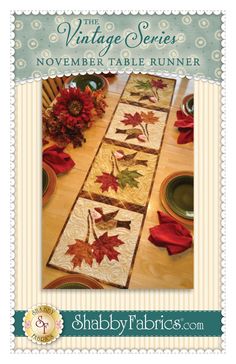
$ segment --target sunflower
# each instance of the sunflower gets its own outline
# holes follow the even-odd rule
[[[85,130],[91,126],[93,122],[105,112],[106,105],[103,94],[93,92],[87,87],[83,92],[78,88],[69,88],[61,91],[61,95],[57,97],[53,106],[45,111],[43,115],[43,136],[48,137],[55,141],[59,146],[65,146],[72,142],[74,147],[81,146],[86,140],[83,134]]]
[[[82,129],[85,129],[90,126],[91,121],[92,117],[92,111],[94,107],[93,100],[91,96],[88,92],[83,92],[78,88],[69,88],[61,91],[61,96],[57,97],[57,102],[53,106],[53,114],[61,120],[66,127],[71,128],[78,127]]]

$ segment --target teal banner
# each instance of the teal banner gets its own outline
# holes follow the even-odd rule
[[[15,14],[12,18],[12,26],[14,30],[15,68],[16,81],[39,79],[43,77],[52,77],[84,72],[129,72],[168,73],[221,81],[222,66],[221,53],[222,29],[222,12],[215,14],[159,14],[118,14],[74,14],[68,15],[64,13],[52,15],[48,14]]]
[[[68,337],[84,337],[88,336],[107,337],[163,337],[167,336],[172,337],[176,336],[181,337],[219,337],[222,335],[221,324],[222,315],[220,311],[60,311],[64,321],[64,327],[61,336]],[[22,326],[25,311],[16,311],[15,316],[15,336],[20,337],[25,336]]]

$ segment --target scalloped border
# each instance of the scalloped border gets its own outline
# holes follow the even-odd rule
[[[225,353],[226,345],[226,336],[225,332],[226,326],[226,232],[226,135],[226,32],[226,10],[168,10],[164,11],[152,10],[93,10],[87,11],[73,10],[40,10],[14,10],[10,12],[10,352],[17,354],[97,354],[112,354],[110,353],[119,354],[138,354],[197,354],[220,354]],[[14,47],[14,14],[20,15],[23,14],[27,15],[31,14],[35,15],[42,14],[58,15],[67,14],[65,15],[78,14],[87,15],[89,14],[110,15],[114,14],[133,15],[141,14],[156,15],[187,14],[192,15],[196,14],[201,15],[205,14],[209,15],[213,14],[218,15],[222,14],[221,20],[222,38],[221,44],[222,68],[222,81],[220,82],[205,78],[197,77],[189,75],[181,75],[164,72],[148,72],[152,74],[159,74],[165,76],[170,76],[198,80],[221,85],[221,139],[220,144],[221,148],[220,163],[220,196],[221,208],[220,212],[221,222],[221,232],[220,236],[221,244],[221,295],[222,331],[223,333],[221,337],[222,340],[221,349],[214,350],[210,349],[181,349],[183,350],[175,349],[104,349],[73,349],[60,349],[56,350],[52,349],[40,349],[27,350],[18,349],[14,350],[15,344],[14,328],[15,300],[15,246],[16,242],[15,237],[15,151],[15,85],[48,78],[48,75],[33,79],[33,78],[23,80],[19,82],[15,82],[14,65],[15,60],[14,55],[15,52]],[[59,77],[79,74],[77,72],[54,75]],[[117,73],[132,73],[123,71]],[[145,74],[146,72],[140,72]]]

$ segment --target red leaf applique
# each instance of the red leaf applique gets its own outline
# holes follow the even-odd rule
[[[124,116],[126,118],[120,121],[126,125],[129,125],[136,126],[140,124],[141,124],[142,120],[141,115],[137,112],[133,115],[129,113],[125,113]]]
[[[157,80],[153,79],[152,78],[151,83],[152,87],[155,87],[157,89],[163,89],[167,87],[167,84],[165,83],[160,79]]]
[[[93,260],[93,255],[92,246],[87,242],[82,240],[76,239],[76,243],[71,245],[68,245],[68,249],[66,252],[67,255],[74,255],[73,259],[71,261],[73,264],[75,269],[78,265],[80,268],[83,261],[84,260],[88,265],[92,266]]]
[[[101,188],[102,192],[107,191],[108,191],[110,187],[112,189],[116,192],[117,192],[118,186],[118,182],[117,177],[116,177],[111,173],[109,173],[103,172],[101,176],[97,176],[97,178],[95,182],[103,184],[101,186]]]
[[[95,240],[92,244],[93,251],[93,255],[99,265],[105,256],[107,256],[110,261],[113,260],[117,260],[118,262],[118,255],[120,254],[117,250],[113,249],[125,243],[119,239],[118,240],[118,235],[114,236],[108,236],[107,232],[105,232],[105,233]]]

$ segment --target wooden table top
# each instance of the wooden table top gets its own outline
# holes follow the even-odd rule
[[[189,289],[193,288],[193,248],[189,249],[183,253],[173,256],[169,256],[166,249],[157,247],[150,243],[148,239],[149,233],[149,228],[158,225],[157,210],[165,211],[159,197],[160,185],[167,176],[173,172],[186,170],[193,171],[194,154],[193,143],[181,145],[177,144],[178,130],[173,126],[176,119],[176,113],[184,96],[193,92],[193,82],[186,79],[177,79],[174,96],[166,128],[157,169],[146,216],[130,279],[129,289],[151,289],[160,288]],[[74,148],[70,145],[65,149],[70,155],[76,164],[70,172],[57,178],[56,188],[47,205],[43,208],[42,217],[42,288],[55,279],[66,274],[62,271],[46,266],[49,257],[74,202],[83,184],[84,180],[116,107],[129,75],[123,74],[109,79],[110,85],[106,100],[108,106],[102,119],[97,120],[93,126],[85,132],[86,142],[81,148]],[[103,284],[105,289],[116,288]],[[192,229],[188,226],[186,227],[193,233]]]

